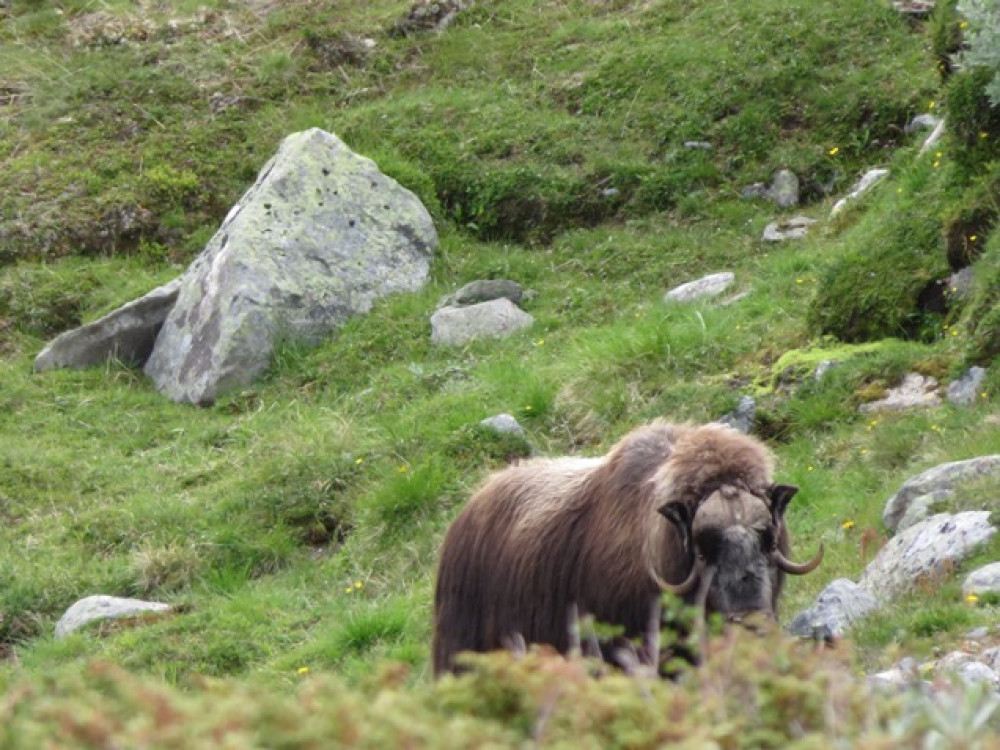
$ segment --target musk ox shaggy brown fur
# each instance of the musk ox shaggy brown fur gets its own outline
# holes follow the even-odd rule
[[[719,424],[696,426],[657,421],[629,433],[604,457],[535,459],[494,474],[472,498],[449,529],[442,546],[435,595],[433,666],[436,675],[455,668],[454,655],[465,650],[481,652],[502,648],[514,639],[548,644],[565,653],[569,646],[571,612],[593,616],[597,621],[623,626],[626,638],[643,635],[664,590],[732,619],[753,611],[774,615],[785,573],[806,574],[820,563],[822,548],[813,560],[802,565],[789,562],[789,537],[783,514],[797,488],[772,483],[773,459],[764,444]]]

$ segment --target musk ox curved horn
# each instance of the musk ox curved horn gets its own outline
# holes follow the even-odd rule
[[[825,550],[824,545],[821,543],[819,550],[811,561],[804,563],[794,563],[787,559],[781,552],[777,550],[773,553],[775,562],[778,568],[787,573],[795,575],[803,575],[813,571],[818,567],[823,558]]]
[[[677,596],[683,596],[688,594],[694,590],[698,581],[700,572],[699,567],[696,563],[692,568],[687,578],[681,584],[671,584],[662,579],[659,575],[652,571],[651,572],[656,582],[662,590]]]

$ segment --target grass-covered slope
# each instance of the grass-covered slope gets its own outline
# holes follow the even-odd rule
[[[988,158],[972,162],[958,138],[920,157],[921,135],[903,132],[911,117],[944,100],[927,31],[881,2],[658,0],[643,2],[480,0],[439,33],[405,26],[408,2],[171,3],[15,0],[0,8],[0,639],[0,681],[23,697],[3,704],[27,738],[53,718],[77,727],[70,705],[103,705],[93,715],[127,726],[132,677],[102,676],[91,689],[82,678],[94,658],[117,664],[149,686],[160,678],[190,687],[194,697],[148,698],[171,716],[197,713],[185,700],[257,705],[272,719],[246,747],[289,724],[325,733],[311,706],[334,704],[348,745],[353,710],[377,725],[398,701],[402,717],[426,711],[426,743],[450,720],[476,741],[519,742],[531,735],[524,722],[550,711],[545,687],[514,687],[506,671],[478,709],[440,688],[425,696],[433,567],[443,530],[485,473],[529,452],[598,454],[639,423],[660,416],[701,421],[720,418],[746,394],[758,399],[758,431],[778,454],[780,480],[803,488],[788,514],[797,550],[828,547],[820,572],[789,582],[782,610],[787,619],[837,576],[856,578],[880,541],[882,504],[907,476],[940,462],[1000,451],[996,416],[996,240],[984,228],[975,291],[967,307],[919,308],[919,290],[948,270],[948,232],[971,194],[990,200]],[[30,375],[32,359],[48,336],[98,316],[175,276],[198,252],[285,134],[312,125],[332,131],[420,195],[434,214],[442,240],[426,290],[385,300],[314,349],[283,347],[266,379],[205,409],[170,404],[138,372],[113,363],[86,371]],[[969,606],[950,579],[888,609],[860,630],[852,672],[885,665],[903,653],[923,654],[996,617],[994,605]],[[512,278],[537,292],[526,305],[537,324],[508,340],[443,351],[430,346],[428,318],[440,296],[475,278]],[[977,404],[873,418],[855,410],[913,369],[948,381],[974,360],[991,368]],[[76,598],[96,593],[146,597],[175,604],[175,615],[103,626],[56,642],[53,623]],[[822,221],[802,242],[765,246],[759,236],[778,209],[739,193],[783,167],[802,178],[805,213]],[[667,305],[661,295],[676,283],[731,269],[745,297],[730,305]],[[779,665],[757,688],[770,711],[753,730],[770,731],[801,709]],[[869,166],[891,166],[891,177],[831,222],[829,206]],[[645,710],[627,701],[605,709],[624,724],[594,746],[656,744],[666,734],[628,735]],[[500,411],[517,415],[530,440],[502,439],[476,425]],[[286,698],[305,671],[338,673],[294,705]],[[889,731],[887,722],[850,711],[850,736]],[[964,507],[997,507],[996,482],[970,490]],[[383,694],[372,680],[396,671],[385,660],[410,665],[407,679]],[[558,714],[562,739],[593,728],[585,716]],[[65,702],[40,700],[52,673],[67,681]],[[207,734],[241,720],[226,709],[198,724]],[[475,731],[454,716],[485,716],[496,724]],[[235,684],[191,686],[194,676],[237,678]],[[841,361],[821,381],[811,378],[816,362]],[[602,706],[601,689],[574,683],[586,700]],[[689,140],[710,142],[710,152],[683,146]],[[697,700],[677,694],[673,713]],[[194,747],[195,727],[176,746]],[[833,731],[818,718],[807,732]]]

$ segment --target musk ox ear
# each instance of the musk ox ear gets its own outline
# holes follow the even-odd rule
[[[788,485],[772,485],[769,491],[772,509],[775,519],[781,519],[790,501],[799,490],[798,486]]]
[[[673,501],[660,506],[656,511],[674,525],[677,529],[682,539],[685,551],[688,549],[691,532],[691,517],[687,505],[682,502],[677,501]]]

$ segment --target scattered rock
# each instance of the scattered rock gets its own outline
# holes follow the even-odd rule
[[[519,437],[525,437],[524,429],[512,415],[504,413],[482,420],[479,424],[494,430],[499,433],[515,435]]]
[[[889,174],[889,169],[872,169],[865,173],[852,189],[849,194],[836,202],[831,209],[831,215],[836,215],[851,201],[861,196]]]
[[[742,197],[749,199],[755,199],[759,198],[769,200],[781,207],[785,208],[798,205],[800,197],[800,181],[795,173],[786,169],[781,169],[773,176],[770,184],[755,183],[741,190]]]
[[[911,134],[921,129],[934,128],[940,124],[941,120],[930,113],[923,113],[913,118],[904,128],[904,133]]]
[[[207,405],[224,391],[249,384],[267,369],[275,345],[280,338],[312,343],[355,314],[367,312],[378,298],[391,293],[417,290],[425,283],[437,237],[430,215],[414,194],[380,172],[373,161],[355,154],[335,136],[316,128],[286,137],[274,158],[262,169],[257,181],[230,211],[220,229],[186,273],[175,305],[166,318],[145,369],[160,391],[175,401]]]
[[[926,138],[920,149],[919,154],[924,154],[937,146],[944,134],[946,126],[946,121],[942,118],[934,128],[930,135]]]
[[[392,32],[397,35],[405,35],[427,31],[442,31],[452,24],[459,13],[473,5],[473,0],[418,0],[411,8],[406,16],[395,24]]]
[[[978,595],[986,593],[995,594],[1000,594],[1000,562],[994,562],[971,572],[965,579],[962,586],[963,595],[973,594]]]
[[[947,390],[947,400],[951,403],[961,406],[970,406],[978,400],[986,375],[986,369],[974,365],[968,372],[959,379],[949,384]]]
[[[664,296],[664,302],[689,302],[704,298],[717,296],[731,286],[735,279],[733,272],[722,272],[706,276],[700,279],[680,285],[667,292]]]
[[[735,410],[724,416],[718,421],[731,427],[744,434],[750,434],[754,422],[756,411],[756,402],[751,396],[742,396]]]
[[[798,205],[799,201],[800,182],[798,177],[791,170],[783,169],[777,172],[773,178],[767,192],[767,197],[779,207],[785,208]]]
[[[892,5],[895,10],[903,15],[921,19],[927,18],[933,11],[935,4],[934,0],[893,0]]]
[[[962,681],[969,685],[985,684],[995,689],[1000,686],[1000,678],[995,671],[983,663],[976,661],[970,661],[957,668],[955,672]]]
[[[948,279],[946,283],[947,289],[947,293],[952,299],[963,300],[968,299],[971,295],[974,288],[974,284],[975,274],[972,266],[967,266],[955,272]]]
[[[76,602],[66,611],[55,626],[55,638],[62,638],[93,621],[118,618],[147,613],[165,613],[173,610],[169,604],[103,595],[88,596]]]
[[[787,240],[798,239],[805,237],[810,226],[817,223],[817,219],[801,216],[797,216],[786,220],[777,220],[768,224],[763,233],[763,242],[779,242]]]
[[[852,581],[845,579],[836,579],[820,593],[812,607],[798,614],[788,625],[787,630],[792,634],[809,637],[816,637],[818,633],[828,637],[842,637],[850,625],[881,606],[878,600],[871,593]]]
[[[712,151],[714,147],[712,144],[706,141],[685,141],[683,145],[688,149],[693,150]]]
[[[431,340],[434,344],[449,346],[460,346],[477,339],[503,337],[533,324],[533,317],[521,310],[508,299],[501,298],[464,307],[445,307],[437,310],[431,318],[432,332]]]
[[[1000,473],[1000,453],[959,461],[944,463],[927,470],[907,480],[894,495],[889,498],[883,510],[883,523],[891,533],[897,531],[900,521],[915,498],[943,491],[951,493],[963,482],[989,475]]]
[[[859,581],[860,586],[881,601],[886,601],[909,590],[920,581],[944,576],[969,555],[975,548],[989,540],[997,530],[989,524],[989,511],[968,511],[955,514],[939,514],[931,517],[891,538],[866,568]]]
[[[874,413],[888,411],[898,411],[913,408],[925,408],[938,406],[942,403],[939,393],[939,384],[934,378],[916,373],[911,373],[906,375],[898,387],[889,389],[886,398],[860,405],[858,410],[862,413]]]
[[[501,298],[505,298],[518,305],[522,299],[523,293],[522,287],[518,282],[507,280],[478,280],[465,285],[456,292],[441,299],[438,304],[438,309],[448,306],[461,307]]]
[[[35,373],[60,368],[84,368],[105,363],[108,359],[115,358],[134,366],[142,366],[148,360],[158,333],[177,298],[181,283],[181,277],[160,287],[89,324],[63,333],[47,344],[34,360]]]
[[[821,380],[825,374],[838,363],[834,360],[824,360],[817,365],[813,375],[814,380]]]

